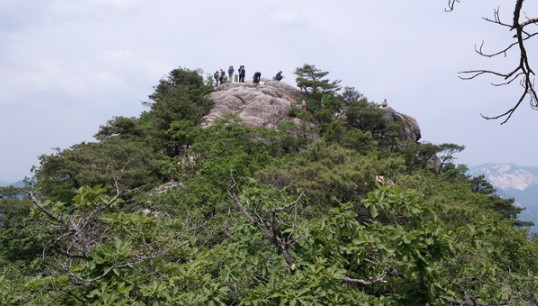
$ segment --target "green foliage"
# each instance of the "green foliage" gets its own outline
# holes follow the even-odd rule
[[[427,142],[419,143],[408,142],[404,146],[400,146],[398,149],[405,158],[407,163],[410,168],[428,168],[438,172],[449,172],[453,167],[452,161],[455,159],[454,154],[463,151],[464,147],[459,145],[446,143],[438,145]]]
[[[24,198],[26,190],[24,188],[8,187],[0,187],[0,267],[12,263],[21,271],[26,271],[28,268],[33,271],[32,262],[36,256],[41,255],[41,249],[38,240],[32,235],[33,226],[27,220],[32,208],[29,200]]]
[[[171,71],[166,78],[159,81],[159,85],[155,86],[155,92],[149,96],[151,102],[146,103],[151,109],[145,116],[141,123],[148,142],[157,150],[164,150],[169,157],[176,156],[179,152],[175,142],[170,139],[170,135],[166,133],[170,128],[173,121],[183,120],[190,121],[197,125],[204,115],[208,113],[213,103],[206,95],[211,92],[212,87],[204,83],[202,71],[178,68]]]
[[[378,143],[373,137],[371,131],[364,131],[357,129],[351,129],[347,128],[347,124],[342,120],[333,120],[327,127],[324,134],[324,139],[332,143],[337,143],[348,149],[352,149],[362,154],[366,154],[377,151]]]
[[[40,167],[34,169],[34,174],[37,181],[36,187],[44,194],[56,200],[66,202],[73,197],[75,190],[86,185],[102,185],[113,190],[115,179],[121,183],[122,188],[131,189],[145,184],[151,180],[152,168],[147,166],[152,164],[155,157],[154,151],[142,142],[125,140],[120,138],[110,138],[106,142],[94,143],[83,143],[75,145],[68,149],[61,150],[53,154],[40,156]]]
[[[30,301],[45,304],[66,304],[107,305],[129,304],[133,301],[146,302],[157,302],[165,300],[165,296],[154,295],[148,296],[148,288],[155,287],[154,280],[159,278],[159,266],[164,262],[182,262],[191,257],[190,238],[183,235],[191,229],[191,225],[176,218],[172,219],[161,214],[150,215],[138,212],[128,213],[122,212],[118,206],[121,202],[106,195],[106,190],[99,187],[79,189],[70,206],[46,202],[41,205],[49,213],[37,216],[44,227],[54,227],[58,229],[48,233],[49,239],[43,240],[45,265],[43,273],[48,276],[38,276],[28,280],[22,288],[8,288],[13,292],[18,293],[20,301]],[[71,207],[68,213],[64,207]],[[7,299],[12,297],[8,291]]]
[[[142,132],[139,125],[137,118],[128,118],[119,116],[112,119],[108,121],[106,125],[101,126],[98,132],[94,137],[98,140],[101,141],[115,137],[127,138],[134,137],[142,136]]]
[[[328,73],[317,68],[314,65],[304,64],[303,67],[299,67],[295,70],[297,86],[305,93],[306,98],[304,101],[308,106],[307,110],[311,115],[310,120],[319,125],[322,132],[323,132],[325,124],[329,123],[334,119],[336,114],[340,113],[342,108],[343,103],[342,98],[337,95],[337,93],[340,89],[339,85],[340,81],[331,81],[324,78],[328,75]]]
[[[209,178],[217,184],[223,187],[227,186],[231,174],[242,177],[250,175],[261,166],[270,161],[269,146],[264,142],[263,135],[260,135],[256,129],[252,130],[241,124],[237,117],[229,116],[218,120],[211,126],[205,129],[201,130],[192,149],[195,154],[198,161],[197,166],[197,170],[204,176]]]
[[[466,177],[466,167],[452,164],[462,145],[401,143],[399,126],[384,116],[384,112],[353,88],[346,87],[340,94],[338,84],[324,79],[328,74],[310,64],[298,69],[298,84],[307,94],[309,109],[293,107],[290,113],[299,120],[282,123],[277,131],[245,127],[235,116],[228,116],[203,129],[197,125],[212,103],[205,98],[212,86],[198,71],[179,68],[160,81],[151,97],[150,109],[138,118],[116,117],[100,128],[95,143],[82,143],[40,158],[29,199],[20,196],[24,189],[0,188],[0,305],[467,305],[538,305],[538,239],[518,227],[513,199],[501,199],[484,177]]]
[[[367,156],[362,156],[355,151],[344,148],[336,144],[329,144],[321,140],[311,144],[295,156],[279,160],[276,164],[258,172],[257,176],[262,182],[273,185],[278,188],[288,187],[297,190],[304,190],[311,203],[322,206],[333,205],[344,202],[357,202],[375,187],[374,178],[378,175],[393,177],[402,167],[401,160],[394,158],[380,158],[374,154]]]
[[[203,115],[207,113],[212,105],[212,102],[205,96],[211,91],[211,87],[204,84],[201,71],[178,68],[171,71],[165,79],[160,80],[159,85],[155,87],[155,92],[148,97],[153,101],[146,104],[152,107],[144,126],[147,134],[159,142],[155,144],[160,147],[165,147],[170,154],[172,149],[167,147],[168,138],[165,133],[170,127],[171,122],[179,120],[189,120],[195,123],[199,123]]]
[[[484,175],[479,175],[481,176],[471,178],[470,182],[472,191],[474,192],[483,194],[487,196],[489,200],[488,207],[495,211],[499,213],[506,219],[515,222],[519,225],[519,221],[517,221],[517,215],[524,209],[514,205],[515,200],[513,198],[509,199],[504,199],[496,194],[496,189],[487,181],[485,179]]]
[[[313,98],[320,103],[321,94],[329,94],[335,92],[339,90],[339,81],[331,81],[323,78],[330,73],[319,69],[315,65],[305,64],[301,67],[297,67],[295,71],[297,85],[301,90],[306,92],[309,96]]]
[[[352,130],[357,129],[366,132],[370,132],[373,138],[377,141],[379,146],[391,150],[395,150],[401,127],[399,124],[387,118],[384,112],[374,103],[369,101],[365,98],[359,98],[357,95],[358,100],[353,99],[349,101],[345,109],[345,116],[348,128]]]

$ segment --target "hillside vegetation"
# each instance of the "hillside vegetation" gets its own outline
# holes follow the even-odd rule
[[[433,144],[402,138],[402,126],[386,116],[381,107],[356,90],[327,79],[327,73],[309,64],[297,69],[297,84],[304,96],[291,104],[289,121],[280,123],[277,129],[245,126],[235,115],[225,115],[202,129],[200,125],[213,106],[211,78],[204,80],[201,71],[177,68],[155,86],[146,111],[136,118],[116,117],[100,127],[92,143],[81,143],[42,157],[26,190],[8,187],[0,189],[0,305],[538,305],[538,243],[517,220],[518,208],[495,194],[495,189],[481,177],[466,177],[466,167],[453,165],[453,156],[464,148],[454,144]],[[23,199],[16,196],[22,192],[29,194]]]

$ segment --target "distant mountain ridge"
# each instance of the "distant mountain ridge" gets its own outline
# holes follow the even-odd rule
[[[7,182],[0,181],[0,187],[10,186],[19,187],[24,187],[24,185],[25,185],[23,181],[19,181],[12,183],[5,183]]]
[[[491,183],[497,190],[497,194],[505,198],[514,198],[517,205],[522,205],[525,209],[518,217],[522,220],[534,221],[535,225],[532,229],[534,232],[538,232],[538,167],[526,166],[522,166],[512,163],[503,163],[499,164],[486,164],[470,167],[468,173],[473,176],[484,175],[487,181]]]
[[[538,185],[538,167],[521,166],[511,163],[505,163],[501,164],[486,164],[473,167],[470,168],[469,173],[474,176],[481,174],[484,174],[487,179],[492,185],[498,189],[509,189],[524,190],[533,185]]]

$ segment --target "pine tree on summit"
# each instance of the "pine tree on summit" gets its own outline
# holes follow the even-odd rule
[[[305,64],[301,67],[297,67],[295,71],[296,79],[297,86],[308,95],[313,97],[319,94],[324,93],[334,93],[340,89],[339,85],[340,81],[330,81],[323,78],[329,74],[329,72],[322,71],[314,65]]]

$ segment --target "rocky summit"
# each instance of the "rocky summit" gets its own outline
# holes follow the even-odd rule
[[[299,89],[284,82],[275,81],[267,79],[261,79],[261,83],[257,84],[252,82],[236,83],[226,83],[216,87],[210,95],[215,104],[209,113],[203,118],[202,127],[210,125],[217,119],[222,117],[227,114],[232,114],[237,115],[244,124],[251,127],[264,127],[270,129],[276,129],[279,123],[290,120],[289,113],[291,106],[295,104],[300,106],[300,101],[305,98],[303,93]],[[410,140],[414,142],[418,141],[421,137],[420,128],[416,120],[412,117],[398,112],[392,108],[384,105],[381,109],[385,112],[386,118],[393,120],[401,124],[402,128],[400,135],[400,140]]]
[[[202,126],[208,126],[216,119],[220,118],[227,114],[234,114],[238,116],[245,125],[252,127],[265,127],[269,129],[275,129],[280,122],[284,120],[289,120],[289,111],[292,104],[302,98],[302,94],[300,90],[286,83],[266,79],[262,79],[258,85],[251,82],[239,83],[226,83],[219,86],[210,94],[210,98],[215,102],[214,106],[208,115],[205,116]]]
[[[393,108],[389,107],[384,107],[383,110],[385,112],[385,116],[390,119],[399,123],[402,127],[400,134],[400,140],[410,140],[416,142],[421,139],[421,135],[420,128],[416,119],[410,116],[397,112]]]

